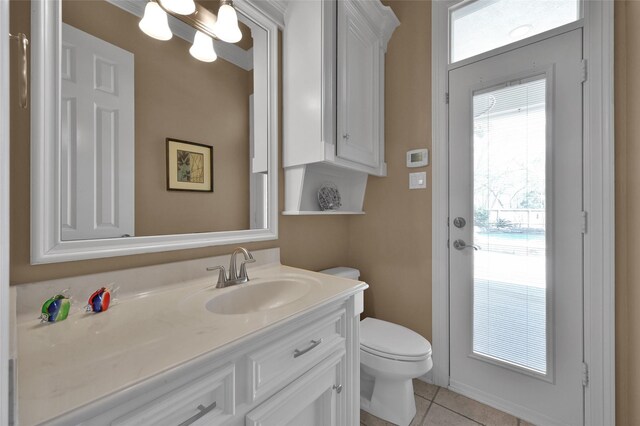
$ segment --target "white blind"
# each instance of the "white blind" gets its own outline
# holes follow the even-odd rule
[[[547,371],[547,336],[546,228],[546,83],[543,77],[518,81],[477,93],[473,96],[474,133],[474,243],[481,245],[481,250],[474,253],[473,351],[478,354],[542,373]]]

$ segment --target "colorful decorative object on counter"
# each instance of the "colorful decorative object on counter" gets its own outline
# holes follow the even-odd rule
[[[92,312],[97,313],[105,311],[109,308],[110,303],[111,299],[111,292],[107,287],[103,287],[93,293],[89,298],[88,303],[85,308],[86,312]]]
[[[40,318],[42,322],[57,322],[65,320],[68,316],[71,303],[69,298],[62,294],[59,294],[49,299],[43,304]]]

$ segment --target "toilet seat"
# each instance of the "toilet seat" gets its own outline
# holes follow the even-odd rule
[[[361,321],[360,326],[361,337],[360,342],[361,350],[373,355],[393,360],[404,361],[420,361],[430,357],[432,352],[431,344],[426,339],[415,332],[405,327],[395,324],[373,318],[367,318]]]
[[[396,361],[415,362],[421,361],[426,359],[430,357],[431,354],[417,357],[406,356],[395,354],[390,354],[383,352],[361,345],[361,350],[369,354],[383,358]]]

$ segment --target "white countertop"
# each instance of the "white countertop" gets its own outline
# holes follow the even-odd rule
[[[35,312],[33,318],[19,317],[18,326],[18,396],[20,424],[25,426],[38,424],[122,390],[127,389],[155,375],[222,348],[246,336],[258,333],[267,327],[329,302],[363,291],[367,287],[365,283],[275,264],[250,269],[250,283],[218,290],[213,286],[211,277],[197,279],[166,288],[127,297],[100,314],[77,312],[70,314],[68,319],[59,323],[41,324]],[[311,283],[310,291],[298,300],[270,310],[239,315],[221,315],[208,312],[204,306],[212,297],[245,286],[259,285],[267,279],[301,279]]]

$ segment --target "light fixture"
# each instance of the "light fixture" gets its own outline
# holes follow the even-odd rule
[[[524,25],[522,25],[515,28],[509,32],[509,36],[514,39],[518,39],[522,38],[530,32],[532,28],[532,25],[528,24]]]
[[[159,0],[163,8],[168,11],[176,14],[183,15],[189,15],[193,14],[196,10],[196,6],[194,0]]]
[[[237,15],[231,0],[221,0],[221,5],[218,11],[217,20],[212,29],[215,35],[222,40],[229,43],[235,43],[241,40],[242,34],[239,28],[238,23]]]
[[[172,38],[172,33],[168,25],[168,20],[167,15],[163,9],[154,1],[149,1],[145,7],[144,15],[142,19],[139,23],[139,28],[146,34],[153,38],[160,40],[168,40]]]
[[[212,62],[217,59],[217,55],[214,49],[213,45],[213,41],[211,37],[207,35],[200,31],[197,31],[194,37],[193,45],[189,50],[190,54],[195,58],[201,61],[206,62]]]
[[[213,47],[213,39],[218,39],[230,43],[235,43],[241,40],[242,36],[238,22],[237,13],[231,0],[220,0],[220,5],[217,16],[200,4],[195,3],[194,0],[151,0],[146,5],[144,15],[139,24],[140,29],[151,37],[161,40],[169,40],[172,36],[168,23],[168,15],[183,22],[196,30],[193,43],[190,52],[193,57],[204,62],[214,62],[218,57]]]

